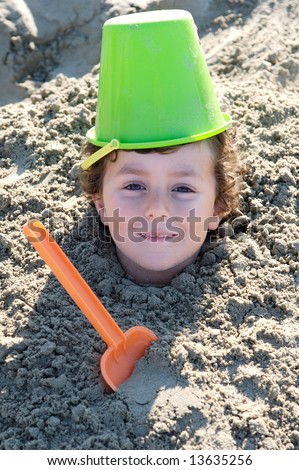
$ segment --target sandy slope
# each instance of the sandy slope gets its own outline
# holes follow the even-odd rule
[[[94,118],[97,89],[97,68],[79,79],[60,75],[38,88],[27,100],[1,108],[0,150],[1,154],[0,181],[1,248],[0,373],[1,396],[0,449],[299,449],[298,338],[298,218],[298,34],[295,29],[296,1],[222,2],[223,14],[209,18],[210,25],[199,21],[202,42],[224,107],[231,111],[237,124],[240,148],[248,163],[248,171],[242,195],[242,210],[236,219],[222,227],[220,242],[202,255],[167,287],[140,287],[125,276],[117,261],[113,247],[98,225],[95,212],[80,193],[77,179],[79,163],[78,152],[85,133]],[[155,331],[159,339],[138,366],[133,376],[114,394],[107,394],[99,381],[97,365],[105,345],[23,237],[21,228],[30,216],[42,220],[123,329],[140,323]],[[158,5],[182,6],[183,2],[168,1]]]

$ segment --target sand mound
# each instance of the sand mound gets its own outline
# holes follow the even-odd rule
[[[77,179],[79,163],[78,152],[86,131],[94,121],[97,91],[98,66],[78,78],[56,73],[52,62],[48,62],[54,78],[38,87],[31,74],[31,92],[25,100],[1,108],[0,152],[1,280],[0,329],[1,449],[299,449],[298,343],[299,335],[296,284],[298,280],[298,146],[296,126],[298,122],[298,39],[294,24],[298,14],[295,0],[255,2],[223,1],[220,16],[213,2],[150,2],[146,8],[193,7],[204,49],[224,108],[230,110],[238,127],[239,146],[248,163],[248,170],[242,194],[242,211],[231,223],[222,225],[220,240],[168,286],[162,288],[137,286],[123,273],[111,244],[99,225],[94,208],[81,195]],[[106,346],[21,234],[21,226],[32,217],[41,219],[122,328],[141,324],[153,330],[160,338],[139,363],[133,376],[114,394],[107,394],[98,377],[98,362]],[[44,44],[43,54],[51,53],[51,39],[40,37],[41,24],[34,15],[35,0],[28,1],[24,26],[35,45],[35,55],[42,51],[35,44]],[[98,10],[98,17],[133,10],[125,2],[107,3]],[[53,28],[52,35],[57,34],[53,1],[46,10]],[[209,15],[200,18],[199,3],[210,6]],[[68,17],[80,13],[64,8]],[[96,44],[92,54],[99,55]],[[86,16],[83,23],[87,25],[90,18]],[[72,20],[68,24],[72,36]]]

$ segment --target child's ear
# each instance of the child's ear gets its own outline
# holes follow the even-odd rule
[[[107,226],[107,222],[105,220],[105,210],[103,198],[98,194],[94,194],[96,195],[92,195],[92,199],[95,205],[97,211],[103,224]]]
[[[217,207],[217,202],[214,207],[214,212],[212,217],[210,218],[209,223],[208,229],[211,231],[215,230],[217,229],[224,214],[222,213],[221,212],[219,207]]]
[[[218,228],[221,218],[217,215],[213,215],[209,220],[208,229],[211,231],[216,230]]]

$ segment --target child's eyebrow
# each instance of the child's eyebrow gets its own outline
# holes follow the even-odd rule
[[[130,174],[144,176],[148,175],[149,173],[148,171],[131,166],[127,165],[124,165],[116,174],[117,176]],[[190,177],[190,176],[202,178],[202,176],[191,168],[189,169],[183,169],[172,172],[169,176],[174,177]]]

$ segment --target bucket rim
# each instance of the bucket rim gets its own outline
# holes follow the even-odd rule
[[[128,150],[142,149],[151,148],[156,148],[181,145],[198,141],[206,139],[214,136],[222,132],[231,127],[232,123],[232,119],[230,115],[226,113],[222,113],[225,123],[221,126],[203,133],[193,135],[174,139],[162,140],[158,141],[140,142],[122,142],[119,138],[119,149]],[[95,134],[95,127],[90,128],[86,135],[88,142],[98,147],[104,147],[110,143],[112,139],[106,141],[102,140],[97,140]],[[112,137],[117,139],[117,136]]]

